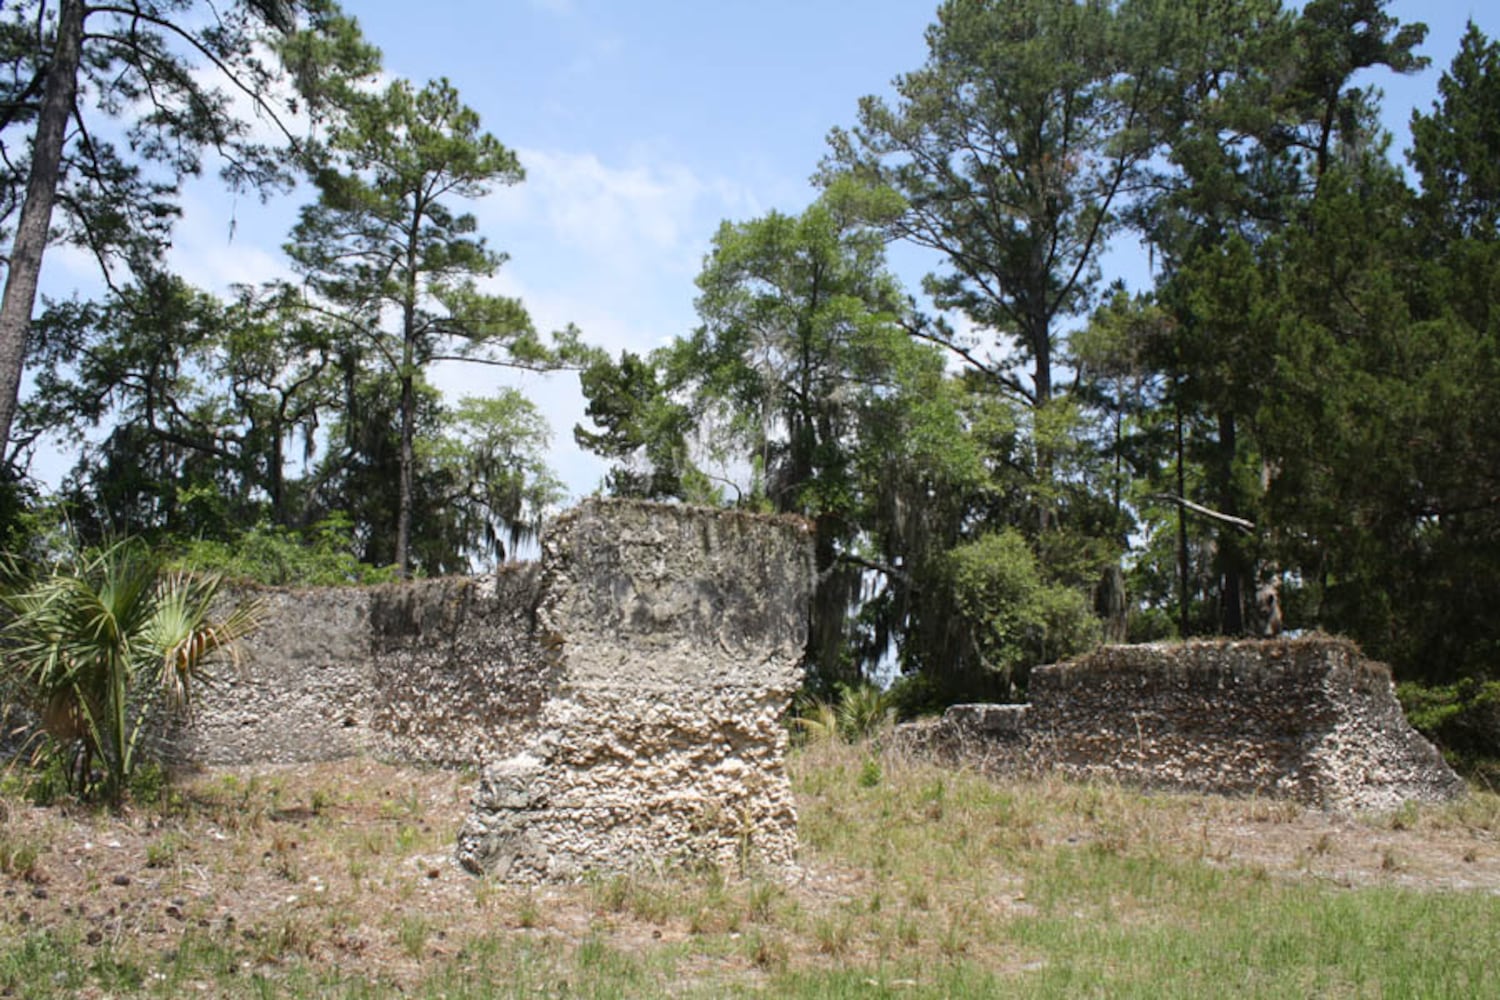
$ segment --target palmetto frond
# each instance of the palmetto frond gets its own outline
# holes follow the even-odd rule
[[[172,573],[160,581],[148,644],[151,650],[159,652],[161,688],[171,709],[185,712],[190,709],[194,686],[206,680],[206,668],[221,658],[228,658],[233,665],[238,665],[238,642],[261,625],[262,605],[257,601],[236,606],[221,622],[212,620],[213,608],[221,588],[221,578]]]
[[[108,791],[118,797],[131,772],[142,727],[160,721],[159,705],[181,713],[190,707],[194,686],[206,679],[206,667],[221,657],[235,658],[235,643],[259,625],[259,604],[237,607],[221,620],[214,620],[221,582],[218,577],[162,573],[158,558],[139,542],[123,542],[98,551],[74,554],[44,578],[0,593],[8,618],[3,627],[7,680],[30,697],[52,738],[62,744],[81,741],[86,758],[98,754],[109,770]]]

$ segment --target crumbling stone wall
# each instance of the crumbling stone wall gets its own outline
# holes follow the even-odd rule
[[[782,868],[792,863],[796,817],[783,761],[788,736],[779,721],[801,681],[800,663],[813,578],[809,526],[802,520],[634,502],[591,500],[559,518],[544,535],[542,562],[479,578],[430,580],[382,587],[263,591],[267,623],[244,643],[244,663],[201,696],[192,721],[175,732],[165,751],[176,760],[209,763],[294,762],[367,754],[408,762],[486,767],[458,848],[464,866],[514,879],[565,879],[587,870],[692,862],[735,868]]]
[[[371,593],[372,675],[374,693],[371,715],[375,754],[385,758],[452,766],[474,766],[512,750],[534,725],[552,685],[551,659],[537,641],[537,609],[542,597],[540,567],[526,563],[486,577],[444,579],[375,588]]]
[[[534,619],[540,599],[540,572],[535,565],[519,565],[485,577],[427,580],[369,588],[257,589],[237,594],[232,599],[258,599],[264,606],[265,625],[242,642],[239,668],[219,668],[217,681],[199,694],[191,722],[175,728],[163,752],[171,760],[204,764],[291,763],[369,754],[404,762],[450,766],[472,765],[509,749],[520,731],[532,725],[547,691],[548,663],[534,637]]]
[[[1409,726],[1401,711],[1387,666],[1364,659],[1352,643],[1327,636],[1285,640],[1200,642],[1106,647],[1075,661],[1038,668],[1031,673],[1029,706],[956,706],[944,720],[904,734],[909,745],[952,758],[966,758],[1008,768],[1052,770],[1079,777],[1111,777],[1151,787],[1284,797],[1324,808],[1393,808],[1408,800],[1439,801],[1462,795],[1465,787],[1432,746]]]
[[[731,870],[782,868],[791,863],[795,846],[795,810],[783,763],[787,734],[779,721],[798,685],[813,575],[807,525],[796,518],[775,520],[642,504],[585,504],[556,522],[544,543],[545,595],[540,612],[543,640],[556,654],[557,683],[530,740],[517,753],[486,768],[459,843],[459,859],[469,869],[522,879],[567,878],[606,862],[613,868],[707,862]]]

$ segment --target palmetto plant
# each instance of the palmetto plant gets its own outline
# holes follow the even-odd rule
[[[830,741],[854,742],[878,734],[882,728],[893,723],[895,718],[895,703],[890,693],[872,684],[864,683],[856,686],[840,683],[834,686],[838,697],[836,703],[814,698],[800,706],[790,722],[811,743]]]
[[[76,792],[90,793],[93,760],[104,764],[104,794],[118,803],[137,764],[137,753],[144,730],[190,708],[194,690],[216,659],[235,656],[235,643],[260,624],[257,604],[237,607],[219,622],[213,619],[221,578],[163,571],[159,559],[142,543],[128,540],[101,550],[69,553],[44,577],[8,588],[0,597],[8,617],[3,626],[5,680],[37,709],[53,749],[78,753],[68,777]]]

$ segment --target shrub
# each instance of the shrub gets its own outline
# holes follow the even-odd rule
[[[352,524],[346,516],[333,515],[304,532],[262,524],[248,530],[232,540],[197,539],[185,544],[174,559],[174,565],[188,570],[213,572],[237,580],[247,580],[271,586],[319,586],[384,583],[396,579],[394,567],[377,567],[360,561],[353,553]]]
[[[215,658],[234,655],[235,642],[258,625],[258,607],[246,604],[217,621],[211,609],[219,593],[220,578],[164,571],[158,557],[139,541],[125,541],[104,549],[69,552],[41,579],[25,582],[12,559],[7,561],[10,586],[0,596],[8,618],[3,625],[5,686],[27,700],[40,718],[54,755],[74,754],[67,772],[70,788],[85,795],[94,790],[93,761],[104,764],[103,790],[113,803],[121,801],[137,768],[139,743],[146,728],[189,708],[196,688]]]
[[[1467,678],[1453,685],[1429,687],[1413,682],[1400,684],[1397,693],[1411,725],[1442,749],[1458,763],[1472,766],[1484,761],[1500,761],[1500,681]]]
[[[853,742],[874,735],[894,721],[896,713],[895,702],[890,693],[868,683],[855,686],[840,683],[836,685],[837,701],[833,702],[820,698],[804,698],[794,709],[791,725],[810,742],[832,741]]]
[[[1008,529],[956,547],[946,555],[958,616],[972,635],[974,648],[985,668],[1003,680],[1008,689],[1023,688],[1031,666],[1060,660],[1093,648],[1100,640],[1100,627],[1082,593],[1067,587],[1045,582],[1029,543],[1018,531]]]

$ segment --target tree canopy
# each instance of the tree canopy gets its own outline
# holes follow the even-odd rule
[[[671,331],[655,349],[603,354],[570,327],[546,337],[496,282],[507,234],[481,232],[478,201],[524,180],[520,156],[486,128],[448,80],[360,82],[374,57],[336,7],[315,3],[93,5],[9,5],[0,21],[0,227],[15,246],[6,273],[18,283],[51,234],[89,248],[110,277],[102,295],[0,315],[0,343],[25,344],[35,384],[9,438],[17,465],[38,433],[68,434],[80,457],[63,491],[74,527],[96,540],[125,532],[214,559],[327,579],[462,571],[512,556],[564,494],[548,464],[549,416],[512,386],[454,398],[441,391],[443,365],[578,372],[588,412],[573,439],[613,464],[599,489],[621,495],[799,514],[811,524],[817,575],[806,654],[811,682],[823,695],[893,678],[907,709],[970,698],[1024,698],[1029,668],[1100,642],[1322,628],[1351,635],[1405,678],[1444,683],[1493,675],[1500,643],[1490,611],[1500,599],[1497,303],[1500,213],[1500,48],[1472,25],[1439,78],[1436,102],[1412,115],[1406,160],[1380,126],[1381,80],[1426,70],[1423,25],[1398,23],[1383,0],[1190,4],[1153,0],[946,0],[937,7],[923,59],[831,130],[812,202],[725,221],[706,238],[691,329]],[[170,274],[158,249],[175,216],[175,182],[213,161],[235,182],[271,186],[295,170],[314,183],[285,249],[299,280],[212,294]],[[278,116],[313,108],[311,130],[277,154],[231,111],[241,85]],[[918,290],[903,288],[890,261],[901,244],[933,261]],[[36,522],[23,491],[0,496],[15,545]],[[32,193],[59,210],[37,230]],[[1139,247],[1150,272],[1119,264]]]

